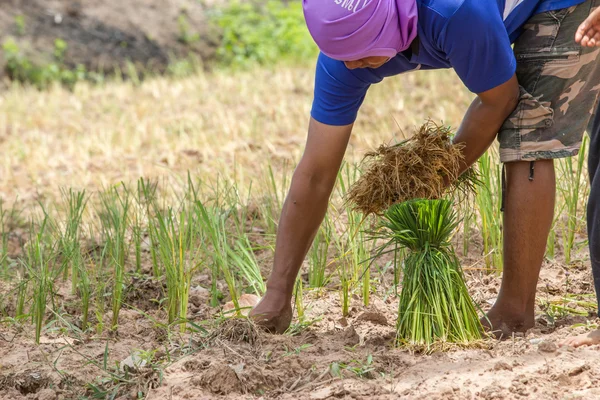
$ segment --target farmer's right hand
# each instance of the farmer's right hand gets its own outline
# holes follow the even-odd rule
[[[283,334],[287,330],[291,323],[293,312],[290,302],[283,296],[277,298],[277,294],[274,295],[268,291],[265,296],[250,313],[249,317],[253,319],[255,323],[271,333]]]
[[[587,47],[600,47],[600,7],[599,7],[589,15],[589,16],[579,27],[576,33],[575,39],[577,43],[581,43],[582,46]]]

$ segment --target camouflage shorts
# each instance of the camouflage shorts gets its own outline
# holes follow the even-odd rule
[[[521,98],[517,107],[501,128],[498,137],[502,162],[529,161],[567,157],[577,154],[581,145],[583,135],[596,108],[600,92],[600,48],[582,48],[574,40],[576,30],[594,8],[600,7],[600,0],[588,0],[582,4],[568,8],[534,15],[525,25],[523,34],[516,41],[514,51],[517,61],[517,76],[521,89]]]

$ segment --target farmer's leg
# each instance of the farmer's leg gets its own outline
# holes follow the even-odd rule
[[[588,234],[591,264],[597,299],[600,303],[600,102],[596,111],[596,115],[593,124],[588,131],[590,136],[590,145],[588,159],[588,169],[590,177],[591,189],[588,204],[587,214]],[[588,345],[600,344],[600,330],[596,330],[591,332],[565,339],[560,345],[577,347]]]
[[[533,179],[531,180],[531,162],[512,162],[506,164],[506,183],[504,218],[504,266],[502,283],[498,300],[488,314],[484,323],[499,335],[509,335],[513,332],[524,331],[534,326],[535,293],[540,269],[544,256],[548,234],[553,220],[555,193],[555,182],[554,165],[552,160],[535,161]]]
[[[578,152],[583,134],[592,116],[600,88],[600,49],[583,49],[575,43],[574,38],[577,27],[590,14],[593,5],[600,5],[600,0],[588,0],[580,5],[557,11],[535,15],[524,27],[524,31],[515,44],[515,53],[517,60],[517,77],[522,88],[522,95],[519,105],[503,126],[499,134],[501,161],[506,163],[507,181],[505,197],[504,234],[504,271],[503,282],[498,299],[484,323],[502,334],[527,330],[534,323],[535,291],[552,217],[555,191],[554,174],[552,159],[572,156]],[[532,177],[530,167],[530,161],[535,161]]]

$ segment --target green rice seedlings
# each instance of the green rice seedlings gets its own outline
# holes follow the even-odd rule
[[[76,260],[76,264],[79,270],[79,279],[78,290],[81,301],[82,316],[81,329],[82,331],[86,331],[88,327],[89,315],[89,308],[91,296],[91,285],[89,273],[88,269],[80,252],[77,253]]]
[[[227,246],[227,252],[231,264],[238,268],[238,273],[244,280],[253,293],[260,297],[262,297],[266,291],[266,285],[263,278],[257,261],[254,252],[247,236],[243,235],[235,239],[233,246]]]
[[[103,230],[103,234],[107,244],[107,261],[110,269],[113,273],[112,304],[112,316],[111,329],[116,330],[118,326],[118,318],[122,303],[123,290],[125,283],[125,264],[128,250],[127,235],[129,224],[130,197],[127,191],[119,191],[117,187],[114,187],[100,195],[101,199],[102,208],[99,213]]]
[[[573,156],[559,161],[559,167],[563,177],[560,181],[559,189],[565,202],[567,214],[567,220],[564,229],[563,242],[565,261],[567,265],[571,263],[572,257],[572,253],[575,243],[575,233],[579,230],[580,222],[578,215],[578,209],[582,190],[587,190],[587,179],[583,179],[584,163],[586,158],[587,136],[584,135],[582,146],[576,161],[576,166],[574,166]]]
[[[48,297],[52,297],[54,277],[52,267],[55,257],[55,249],[50,246],[47,241],[46,234],[46,229],[49,223],[49,217],[44,209],[44,216],[37,233],[31,233],[29,241],[27,245],[25,259],[22,261],[32,282],[33,290],[33,296],[30,313],[32,321],[35,326],[35,342],[39,344],[48,301]],[[35,231],[32,223],[31,232]],[[22,309],[23,305],[17,307]]]
[[[333,239],[335,244],[338,256],[336,257],[337,271],[340,284],[340,299],[342,306],[342,316],[345,317],[349,315],[350,296],[351,296],[350,290],[352,286],[352,276],[353,268],[351,268],[351,257],[349,257],[350,253],[346,236],[347,232],[342,233],[344,234],[335,234]]]
[[[199,243],[202,239],[201,234],[198,230],[193,211],[184,209],[178,214],[169,208],[164,216],[158,216],[154,226],[154,235],[158,242],[158,254],[166,273],[167,297],[167,309],[169,325],[179,320],[180,332],[184,333],[186,329],[187,312],[191,280],[192,276],[198,269],[201,262],[199,253],[200,249]]]
[[[357,212],[347,208],[348,227],[347,238],[348,243],[347,246],[351,263],[352,275],[352,283],[354,287],[361,282],[362,290],[363,304],[368,307],[370,300],[370,267],[371,263],[369,262],[370,252],[367,248],[368,241],[365,235],[365,230],[362,229],[363,217],[362,213]]]
[[[475,200],[480,216],[480,228],[482,235],[486,269],[501,272],[503,267],[502,246],[502,216],[501,212],[502,188],[501,168],[496,162],[490,151],[487,151],[478,161],[478,171],[481,184],[476,186],[476,193]]]
[[[383,216],[380,238],[388,238],[388,244],[395,243],[407,250],[407,254],[403,261],[404,273],[399,303],[397,327],[397,344],[404,344],[429,350],[435,343],[442,342],[465,344],[481,338],[482,327],[478,318],[476,309],[468,293],[461,267],[451,245],[451,236],[458,223],[456,215],[449,200],[414,200],[394,205]]]
[[[462,228],[463,236],[462,251],[464,256],[468,255],[470,244],[472,240],[472,226],[476,219],[476,215],[473,211],[474,205],[472,201],[468,200],[459,204],[460,213],[462,222]]]
[[[158,210],[157,197],[157,182],[152,182],[148,179],[140,178],[137,185],[137,202],[139,207],[145,209],[145,216],[148,226],[147,226],[150,245],[150,252],[152,263],[152,269],[154,278],[159,279],[161,275],[161,269],[158,260],[157,247],[158,249],[158,239],[153,235],[156,230],[154,224],[153,211]],[[137,248],[136,246],[136,264],[137,262]],[[141,242],[141,237],[139,239]]]
[[[137,211],[134,215],[131,228],[132,232],[132,238],[134,246],[135,262],[135,272],[140,275],[142,271],[141,266],[142,262],[141,261],[142,245],[141,247],[142,239],[142,227],[140,215]]]
[[[95,304],[94,311],[97,322],[95,328],[97,334],[100,335],[104,332],[104,317],[106,310],[106,300],[110,294],[107,290],[107,280],[105,268],[107,263],[106,260],[108,256],[109,247],[108,243],[104,243],[100,251],[90,256],[92,267],[91,272],[93,272],[92,280],[95,294]]]
[[[29,283],[27,279],[22,272],[18,273],[17,294],[16,307],[15,314],[15,318],[23,317],[25,314],[25,306],[27,298],[28,285]]]
[[[363,302],[366,307],[369,303],[370,299],[370,261],[369,263],[370,252],[367,246],[367,240],[364,229],[362,227],[365,220],[363,213],[356,211],[354,206],[349,202],[345,202],[345,207],[347,222],[347,228],[343,235],[344,239],[340,247],[341,253],[347,261],[342,263],[341,272],[343,315],[347,315],[350,290],[360,283],[362,284],[362,292]],[[341,198],[345,198],[352,184],[357,181],[360,171],[355,165],[346,164],[340,170],[338,177],[339,194]]]
[[[81,263],[81,252],[79,239],[81,223],[85,209],[88,200],[85,191],[74,191],[71,189],[62,192],[63,201],[67,204],[67,221],[64,228],[59,235],[59,244],[63,259],[62,267],[65,278],[70,274],[71,280],[71,293],[76,294],[78,285],[79,273],[81,266],[77,263]]]
[[[237,269],[237,274],[245,281],[247,286],[257,296],[262,297],[266,291],[266,285],[264,280],[257,260],[254,253],[255,249],[250,240],[246,232],[251,229],[254,222],[248,213],[248,208],[246,205],[250,203],[251,184],[245,201],[241,201],[238,189],[235,183],[229,185],[230,189],[222,200],[226,201],[226,209],[233,211],[229,213],[229,221],[233,223],[233,233],[228,234],[230,238],[227,242],[227,254],[229,258],[229,263]]]
[[[303,282],[301,276],[298,276],[295,283],[294,292],[294,301],[299,322],[301,323],[304,321],[305,311],[303,300]]]
[[[217,287],[217,282],[222,274],[226,282],[234,306],[237,314],[239,314],[239,307],[237,287],[234,272],[230,267],[229,246],[227,242],[227,233],[225,227],[225,222],[227,218],[227,213],[216,207],[209,208],[205,206],[201,202],[197,202],[195,208],[198,222],[205,235],[205,239],[202,243],[205,254],[212,254],[212,262],[208,261],[211,271],[211,306],[216,307],[219,303],[219,295]]]
[[[566,206],[566,202],[559,196],[557,196],[556,201],[554,217],[552,223],[550,231],[548,236],[546,250],[546,257],[550,259],[554,259],[556,254],[556,245],[557,239],[558,223],[561,216],[562,216]]]
[[[308,254],[308,263],[309,267],[308,274],[308,283],[311,288],[321,288],[326,286],[330,278],[327,274],[328,260],[328,254],[332,238],[333,232],[332,224],[328,213],[325,217],[324,221],[318,231]]]
[[[278,221],[283,205],[284,200],[286,195],[286,191],[289,186],[289,175],[288,166],[286,163],[281,170],[281,176],[276,178],[272,165],[268,167],[267,181],[265,185],[266,189],[266,193],[264,193],[262,199],[259,204],[260,212],[264,219],[266,234],[270,236],[274,237],[277,231]]]

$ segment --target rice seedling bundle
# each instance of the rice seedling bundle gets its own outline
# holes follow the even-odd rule
[[[395,244],[406,249],[406,255],[403,260],[404,273],[399,304],[397,327],[397,343],[429,349],[436,343],[452,343],[465,344],[481,338],[482,328],[474,305],[469,295],[460,264],[450,243],[452,233],[458,224],[451,200],[428,200],[418,199],[394,205],[387,210],[382,219],[381,237],[389,239],[386,245]]]

